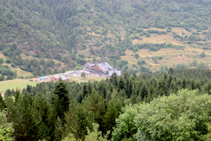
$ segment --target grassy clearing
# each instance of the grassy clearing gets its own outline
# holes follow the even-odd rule
[[[28,80],[20,79],[14,79],[16,80],[12,80],[4,81],[0,82],[0,91],[2,92],[7,90],[8,89],[21,89],[26,88],[27,85],[35,86],[37,83],[38,82],[32,82]]]
[[[30,60],[34,59],[38,61],[42,58],[39,58],[31,56],[27,56],[23,54],[21,54],[21,57],[24,59],[29,59]],[[59,64],[60,63],[63,67],[64,63],[58,60],[54,59],[43,58],[44,61],[52,60],[53,61],[57,64]]]
[[[147,29],[143,29],[144,31],[151,30],[166,31],[167,31],[167,28],[162,29],[160,28],[151,27]]]
[[[190,36],[191,34],[191,32],[189,32],[183,28],[176,27],[178,28],[172,28],[172,32],[175,32],[181,36],[181,35],[185,35],[183,36],[187,35]],[[193,30],[192,28],[193,32],[195,32],[194,28]]]
[[[189,64],[193,62],[193,60],[197,60],[199,64],[200,62],[207,63],[210,67],[211,65],[211,50],[207,50],[205,51],[206,57],[204,58],[200,57],[200,55],[203,51],[203,49],[199,48],[195,48],[190,46],[186,46],[184,50],[180,50],[167,48],[165,49],[161,49],[157,51],[151,51],[148,49],[141,49],[137,52],[135,53],[139,54],[139,59],[135,58],[135,54],[133,51],[129,50],[126,51],[126,55],[121,57],[123,60],[127,60],[130,66],[134,64],[137,64],[138,60],[145,60],[148,65],[151,66],[151,70],[153,70],[158,69],[160,65],[166,65],[172,67],[176,64]],[[157,62],[156,63],[151,59],[155,57],[157,58]],[[159,60],[158,57],[159,57],[163,58]]]
[[[70,81],[75,81],[81,83],[79,82],[84,82],[95,81],[99,81],[107,79],[104,77],[100,77],[88,76],[84,78],[83,78],[80,76],[70,76],[72,77],[68,77],[72,80]]]
[[[15,69],[17,70],[17,76],[19,77],[23,76],[24,77],[33,77],[33,74],[29,72],[24,71],[19,68]]]
[[[173,37],[172,33],[167,33],[169,34],[163,35],[151,34],[151,36],[149,37],[142,37],[142,40],[136,40],[138,39],[132,40],[133,42],[133,44],[137,44],[148,43],[171,43],[177,45],[182,45],[180,42],[173,38]]]
[[[122,56],[122,60],[127,60],[129,64],[136,64],[138,60],[135,58],[135,55],[133,51],[129,50],[128,51],[127,49],[126,54],[125,56]]]
[[[32,82],[26,79],[16,79],[14,80],[9,80],[0,82],[0,92],[4,92],[8,89],[22,89],[27,87],[27,85],[36,86],[37,82],[35,81],[36,82]],[[95,81],[99,81],[104,80],[107,78],[101,77],[97,77],[91,76],[93,77],[87,77],[83,78],[80,76],[70,76],[72,77],[68,77],[72,80],[70,81],[75,81],[79,83],[82,82]]]

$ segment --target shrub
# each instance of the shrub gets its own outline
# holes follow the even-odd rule
[[[135,58],[139,58],[139,54],[135,54]]]

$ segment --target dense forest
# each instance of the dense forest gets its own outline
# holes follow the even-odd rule
[[[161,64],[162,56],[148,57],[137,57],[143,52],[135,53],[141,49],[148,49],[153,52],[159,51],[161,49],[169,49],[183,50],[188,47],[200,49],[199,53],[191,57],[193,61],[202,58],[203,66],[210,67],[209,59],[210,55],[211,31],[209,27],[211,23],[210,12],[210,0],[135,0],[126,2],[123,0],[110,0],[106,1],[102,0],[85,0],[87,1],[75,0],[0,0],[0,58],[4,60],[0,68],[1,79],[11,79],[17,77],[17,73],[12,69],[18,68],[31,73],[36,76],[51,74],[64,71],[69,69],[80,68],[88,61],[107,61],[115,67],[131,74],[139,72],[151,72],[151,70],[157,64]],[[136,56],[136,61],[142,61],[146,59],[152,59],[155,65],[147,62],[141,65],[137,65],[122,57],[127,55],[126,50],[132,50]],[[160,43],[153,43],[154,37],[161,38],[170,37]],[[155,69],[160,70],[165,66],[161,66]],[[181,34],[176,31],[181,28]]]
[[[171,68],[167,73],[156,73],[148,75],[143,75],[137,76],[136,74],[130,75],[127,72],[118,78],[115,74],[109,79],[98,82],[86,82],[82,83],[61,81],[54,83],[50,82],[46,83],[41,83],[34,87],[28,86],[20,92],[19,90],[7,90],[4,98],[0,97],[0,140],[12,140],[14,139],[22,141],[27,140],[61,140],[65,141],[74,140],[90,141],[99,140],[164,140],[162,141],[177,140],[185,141],[188,140],[206,140],[210,139],[210,129],[211,123],[210,119],[211,113],[211,71],[195,69],[180,70]]]

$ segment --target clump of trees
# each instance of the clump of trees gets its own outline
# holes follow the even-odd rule
[[[166,96],[160,97],[155,99],[149,103],[145,103],[138,105],[130,106],[126,107],[126,110],[116,119],[117,125],[114,130],[113,135],[114,140],[124,140],[122,139],[131,140],[129,139],[136,140],[165,140],[163,141],[172,140],[204,140],[204,135],[208,134],[208,129],[207,122],[209,121],[211,100],[210,99],[211,96],[207,94],[199,95],[197,91],[180,90],[177,94],[172,94],[168,97]]]

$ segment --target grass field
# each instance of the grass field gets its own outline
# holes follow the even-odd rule
[[[16,80],[12,80],[2,81],[0,83],[0,92],[4,92],[8,89],[22,89],[27,87],[27,85],[36,86],[36,84],[39,82],[32,82],[26,79],[14,79]],[[75,81],[79,83],[82,82],[95,81],[99,81],[107,79],[103,77],[87,77],[83,78],[80,76],[72,76],[68,78],[71,80],[69,81]]]
[[[16,80],[12,80],[4,81],[0,82],[0,92],[3,92],[7,90],[8,89],[17,89],[15,88],[19,89],[22,89],[26,87],[28,85],[34,86],[38,83],[36,82],[32,82],[28,80],[20,79],[14,79]]]
[[[99,81],[107,79],[104,77],[100,77],[88,76],[84,78],[83,78],[80,76],[70,76],[72,77],[68,77],[72,80],[70,81],[75,81],[80,83],[81,82],[95,81]]]

